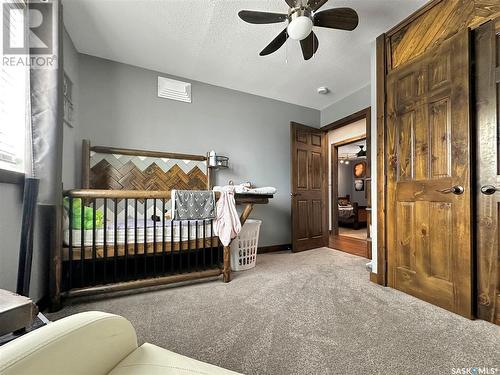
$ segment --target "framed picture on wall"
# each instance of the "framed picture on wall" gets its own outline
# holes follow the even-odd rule
[[[74,118],[73,114],[74,110],[73,105],[73,98],[72,94],[73,88],[73,83],[69,78],[66,73],[64,73],[63,88],[63,105],[64,115],[63,119],[65,123],[69,126],[73,128],[74,126]]]
[[[353,173],[355,178],[364,178],[366,175],[366,165],[367,167],[366,161],[358,161],[360,162],[355,162],[353,166]]]
[[[355,191],[364,191],[364,180],[362,179],[355,179],[354,181],[354,185]]]

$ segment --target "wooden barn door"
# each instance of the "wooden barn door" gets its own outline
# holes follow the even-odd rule
[[[478,302],[477,317],[500,325],[500,260],[499,239],[500,233],[498,225],[500,220],[500,156],[499,151],[500,129],[499,125],[500,103],[500,19],[494,21],[490,21],[475,30],[475,60],[476,126],[476,146],[477,162],[476,196],[477,260]]]
[[[318,129],[295,123],[291,123],[291,199],[292,221],[292,250],[296,252],[326,246],[328,239],[327,216],[327,171],[326,160],[327,156],[326,139],[326,133]]]
[[[439,306],[467,317],[472,317],[471,244],[472,240],[470,168],[471,155],[469,99],[469,32],[465,30],[408,64],[390,71],[387,82],[387,239],[388,285]]]

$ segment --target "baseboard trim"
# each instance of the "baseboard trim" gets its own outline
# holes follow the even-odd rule
[[[268,246],[258,247],[257,252],[259,254],[274,252],[281,251],[291,250],[292,247],[291,244],[280,244],[278,245],[274,245]]]

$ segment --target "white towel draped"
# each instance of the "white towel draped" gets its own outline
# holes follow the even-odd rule
[[[233,238],[235,238],[241,230],[241,223],[236,208],[235,200],[234,196],[235,192],[234,186],[226,186],[218,190],[220,193],[220,197],[216,205],[216,218],[214,224],[214,233],[217,235],[224,246],[228,246]]]

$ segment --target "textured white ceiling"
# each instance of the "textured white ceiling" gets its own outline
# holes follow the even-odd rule
[[[320,43],[317,54],[309,61],[303,60],[298,42],[290,40],[276,53],[262,58],[258,54],[287,24],[254,25],[243,22],[236,14],[242,9],[287,12],[287,5],[283,0],[63,0],[65,25],[78,51],[83,53],[138,66],[186,78],[317,109],[322,109],[370,83],[370,56],[375,38],[424,4],[427,0],[331,0],[320,10],[345,6],[354,8],[359,14],[360,22],[357,29],[351,32],[314,27]],[[332,91],[326,95],[318,95],[315,90],[320,86],[326,86]]]

